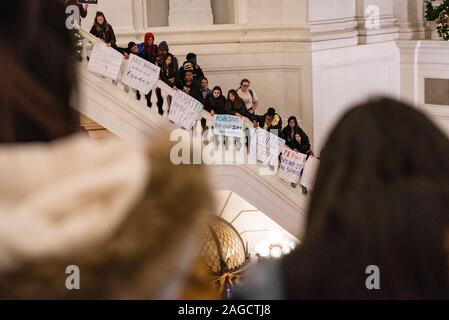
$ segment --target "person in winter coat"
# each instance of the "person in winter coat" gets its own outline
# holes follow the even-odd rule
[[[194,98],[200,102],[201,102],[202,98],[199,84],[193,79],[193,72],[189,70],[186,70],[184,74],[184,78],[179,81],[177,87],[185,93],[189,95]]]
[[[230,90],[228,93],[228,97],[226,101],[225,108],[225,113],[231,115],[235,115],[245,117],[251,120],[252,120],[251,116],[248,112],[246,108],[246,106],[244,102],[238,95],[236,91],[237,90]]]
[[[309,155],[313,155],[313,152],[308,138],[302,130],[301,131],[297,131],[294,135],[294,140],[290,143],[288,145],[291,149],[300,153],[301,153]]]
[[[156,64],[156,60],[158,53],[158,46],[153,42],[155,41],[154,34],[150,32],[146,32],[143,43],[139,44],[139,52],[144,59],[154,64]]]
[[[174,87],[176,87],[177,76],[178,72],[177,68],[175,68],[173,61],[173,56],[171,53],[167,53],[164,59],[163,58],[163,63],[158,66],[161,68],[160,75],[160,79],[169,86],[173,88]]]
[[[226,98],[223,96],[221,87],[217,86],[213,88],[212,93],[207,96],[204,103],[205,110],[209,112],[213,115],[218,114],[225,114],[225,110]]]
[[[164,57],[169,53],[170,53],[169,48],[169,47],[166,41],[163,41],[159,44],[158,49],[158,54],[156,60],[157,65],[161,65],[163,62]],[[172,61],[174,69],[178,70],[179,68],[178,60],[175,55],[172,55],[173,61]],[[179,78],[181,78],[180,75]]]
[[[115,49],[119,49],[118,48],[116,44],[116,37],[114,31],[112,27],[107,21],[104,14],[102,12],[98,11],[97,11],[93,25],[90,31],[90,33],[96,37],[100,38],[103,42],[112,47]]]
[[[302,130],[298,124],[297,117],[291,116],[288,120],[288,124],[282,131],[282,138],[286,141],[286,145],[293,149],[293,150],[297,149],[297,151],[303,153],[307,154],[311,154],[312,150],[311,149],[310,140],[306,133]]]

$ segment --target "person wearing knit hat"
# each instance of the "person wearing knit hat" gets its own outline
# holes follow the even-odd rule
[[[186,61],[185,63],[189,62],[193,67],[193,77],[195,81],[200,81],[203,77],[204,79],[204,74],[201,68],[197,63],[197,55],[194,53],[188,53],[186,56]],[[179,71],[180,77],[183,78],[184,76],[185,71],[184,67],[181,67]]]

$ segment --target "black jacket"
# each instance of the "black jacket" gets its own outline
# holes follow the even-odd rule
[[[199,84],[195,81],[194,81],[189,85],[187,85],[183,79],[179,81],[178,82],[177,88],[183,91],[184,91],[184,88],[187,88],[189,92],[186,94],[188,94],[192,97],[201,102],[202,100],[202,96]]]
[[[301,153],[308,154],[310,153],[311,149],[310,139],[309,138],[305,132],[299,127],[295,127],[293,130],[288,126],[282,130],[282,135],[283,137],[286,141],[286,145],[290,147],[292,150],[296,150]],[[294,138],[295,133],[299,133],[301,137],[301,143],[298,143]],[[292,134],[291,134],[292,130],[294,132],[293,137],[292,139]]]
[[[225,104],[225,113],[230,115],[234,115],[239,114],[247,118],[251,121],[253,121],[253,117],[252,116],[248,111],[244,102],[241,98],[237,98],[234,102],[227,100]]]
[[[206,98],[204,102],[205,110],[209,112],[213,110],[215,114],[225,114],[225,112],[226,98],[222,95],[217,99],[213,97],[213,94],[209,94]]]
[[[283,138],[282,133],[282,120],[280,116],[276,113],[272,124],[271,126],[265,127],[266,114],[262,116],[256,115],[254,116],[254,120],[258,122],[259,127],[268,131],[274,130],[278,130],[278,136],[282,138]]]
[[[199,65],[195,65],[192,72],[193,73],[193,77],[195,81],[200,81],[204,76],[204,74],[200,66]],[[184,67],[181,67],[179,70],[179,74],[180,78],[184,78],[185,72]]]
[[[178,78],[178,73],[176,69],[170,66],[174,65],[172,63],[168,68],[167,66],[164,70],[161,66],[160,77],[161,81],[162,81],[168,85],[168,86],[173,87],[177,85],[177,80],[178,82],[177,76]]]
[[[104,42],[108,44],[110,43],[112,47],[117,49],[116,42],[116,37],[113,29],[111,25],[109,25],[107,29],[102,27],[97,29],[95,25],[91,27],[90,33],[96,37],[101,38]]]

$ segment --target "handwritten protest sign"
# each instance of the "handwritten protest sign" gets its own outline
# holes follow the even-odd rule
[[[250,143],[250,149],[249,156],[266,164],[274,165],[276,162],[279,155],[283,149],[285,145],[285,141],[277,136],[265,130],[259,128],[253,129],[252,127],[251,132]]]
[[[200,114],[203,109],[203,105],[198,101],[192,97],[179,90],[173,95],[169,113],[169,120],[170,120],[180,125],[186,129],[192,129],[195,123],[198,119]]]
[[[92,51],[89,61],[87,69],[90,71],[112,79],[117,80],[121,67],[123,60],[123,55],[114,49],[110,47],[103,43],[96,43]]]
[[[314,188],[315,181],[319,166],[319,160],[313,157],[311,157],[305,162],[303,173],[301,179],[300,184],[305,187],[309,190],[313,190]]]
[[[243,119],[237,116],[225,115],[215,115],[214,120],[214,134],[216,135],[232,137],[243,137]]]
[[[125,71],[121,80],[121,82],[137,90],[146,95],[153,89],[157,82],[159,78],[160,71],[160,67],[157,66],[143,59],[136,55],[131,54],[128,61]]]
[[[292,183],[298,184],[301,176],[301,173],[304,167],[307,157],[307,155],[294,151],[289,148],[284,147],[284,148],[278,173],[279,178]]]

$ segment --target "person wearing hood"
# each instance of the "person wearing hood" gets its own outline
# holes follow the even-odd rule
[[[0,59],[9,61],[0,74],[0,258],[0,299],[191,299],[193,294],[204,293],[189,290],[190,279],[196,269],[197,241],[207,217],[213,212],[212,197],[203,166],[175,165],[169,160],[170,151],[174,145],[169,143],[169,133],[151,139],[151,147],[144,141],[137,145],[128,144],[119,139],[93,141],[81,130],[79,113],[70,106],[77,80],[77,65],[73,59],[68,59],[73,50],[69,30],[63,28],[65,18],[63,6],[57,3],[51,6],[42,1],[15,0],[11,10],[0,12],[0,37],[5,43],[5,50],[0,51]],[[13,40],[20,35],[27,39],[44,27],[46,35],[27,50],[18,50],[23,44]],[[25,21],[35,20],[35,28],[30,28]],[[209,279],[201,278],[204,283],[210,283]]]
[[[158,46],[154,43],[155,41],[154,34],[150,32],[146,32],[144,39],[144,43],[139,44],[139,52],[144,59],[154,64],[156,64],[156,60],[158,53]]]
[[[276,111],[276,110],[272,107],[268,109],[267,113],[262,116],[256,115],[254,118],[254,123],[255,127],[259,127],[268,131],[277,131],[277,135],[281,137],[282,137],[282,132],[281,134],[282,126],[282,120],[280,116]]]

